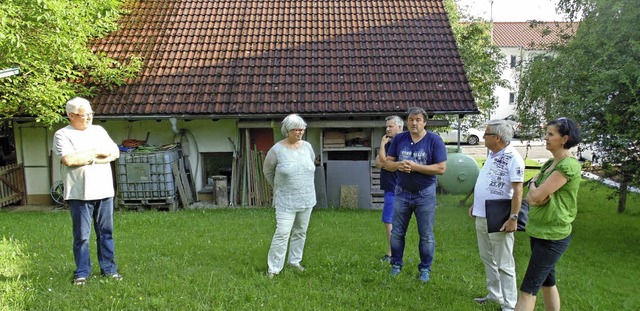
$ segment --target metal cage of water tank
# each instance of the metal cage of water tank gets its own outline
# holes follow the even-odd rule
[[[143,153],[142,152],[122,153],[116,164],[117,195],[119,207],[134,206],[145,206],[168,207],[171,211],[177,207],[177,187],[173,177],[172,164],[179,160],[178,149],[171,149],[171,150]]]

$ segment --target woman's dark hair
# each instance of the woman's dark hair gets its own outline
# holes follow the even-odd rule
[[[547,126],[552,125],[556,127],[560,135],[569,137],[567,141],[563,146],[564,149],[569,149],[577,145],[581,140],[581,138],[579,130],[575,123],[569,119],[564,117],[562,117],[548,122]]]

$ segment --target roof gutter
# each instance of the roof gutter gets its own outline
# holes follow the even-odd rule
[[[171,118],[186,120],[197,120],[210,119],[214,120],[225,119],[239,119],[256,120],[278,118],[283,118],[288,113],[275,113],[273,114],[205,114],[177,114],[169,115],[165,114],[143,115],[132,114],[114,115],[102,115],[98,114],[94,116],[94,120],[126,120],[130,121],[157,120],[167,120]],[[381,118],[391,114],[404,114],[404,111],[376,111],[378,112],[356,113],[313,113],[297,112],[306,118],[332,118],[349,119],[365,117],[372,117]],[[428,112],[429,115],[456,115],[479,114],[479,111],[437,111],[433,112]],[[31,122],[35,121],[35,117],[29,116],[22,116],[12,118],[17,122]]]

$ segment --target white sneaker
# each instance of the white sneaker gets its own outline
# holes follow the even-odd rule
[[[298,263],[294,264],[290,263],[289,265],[297,269],[298,271],[303,272],[306,270],[303,266]]]
[[[83,277],[75,277],[72,282],[73,285],[77,285],[82,286],[86,284],[87,279]]]

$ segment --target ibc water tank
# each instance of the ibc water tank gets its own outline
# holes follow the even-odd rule
[[[448,148],[449,153],[447,154],[446,169],[445,174],[437,176],[437,181],[439,186],[448,193],[455,194],[467,194],[472,190],[479,174],[480,169],[476,161],[470,156],[465,154],[452,152]]]

